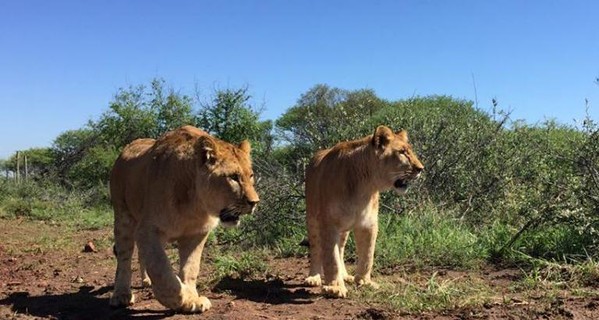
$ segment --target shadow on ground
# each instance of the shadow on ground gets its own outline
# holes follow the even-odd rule
[[[286,284],[282,279],[262,280],[247,280],[229,277],[225,277],[218,282],[213,289],[214,292],[225,292],[239,299],[243,299],[251,301],[276,305],[281,304],[311,304],[316,296],[305,288],[298,285]]]
[[[109,306],[108,298],[104,298],[98,297],[112,290],[111,286],[102,287],[96,290],[90,286],[82,286],[78,292],[52,295],[36,296],[31,296],[26,292],[15,292],[10,294],[7,298],[0,300],[0,305],[5,305],[12,306],[11,310],[17,314],[25,314],[43,318],[52,318],[69,320],[106,319],[121,319],[125,318],[136,319],[162,319],[174,314],[170,311],[166,310],[146,310],[114,309]]]

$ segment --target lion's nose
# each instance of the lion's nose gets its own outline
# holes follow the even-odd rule
[[[258,199],[252,200],[248,199],[248,201],[247,201],[249,205],[253,207],[257,205],[260,200]]]

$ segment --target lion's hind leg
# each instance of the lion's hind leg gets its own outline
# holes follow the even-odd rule
[[[134,240],[133,236],[134,224],[126,211],[115,208],[115,218],[114,233],[115,241],[114,250],[117,260],[117,266],[115,280],[114,291],[109,302],[112,307],[118,307],[129,306],[135,302],[135,298],[131,291],[131,262],[134,249]]]
[[[307,217],[307,221],[309,245],[310,267],[309,276],[303,281],[307,286],[318,287],[322,284],[321,276],[323,272],[322,261],[322,246],[320,236],[320,232],[317,218],[315,213],[311,211],[314,209],[308,209]]]

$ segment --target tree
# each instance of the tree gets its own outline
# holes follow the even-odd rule
[[[167,131],[186,124],[192,124],[194,119],[192,112],[192,99],[171,89],[167,89],[163,79],[153,79],[150,84],[149,89],[143,85],[131,86],[126,89],[119,89],[109,106],[109,110],[103,113],[97,121],[90,121],[87,126],[79,130],[68,131],[60,135],[54,142],[53,151],[55,156],[58,175],[63,182],[80,186],[89,187],[107,182],[110,170],[119,152],[125,145],[138,138],[156,138]]]
[[[140,138],[157,138],[165,132],[186,124],[192,124],[194,119],[192,112],[193,101],[189,96],[183,95],[171,89],[166,90],[164,79],[154,79],[151,83],[149,92],[144,85],[136,86],[131,86],[127,89],[119,89],[107,111],[102,115],[98,121],[89,123],[89,127],[98,134],[101,143],[115,147],[119,149],[134,140]]]
[[[361,137],[372,132],[375,128],[366,126],[372,116],[389,103],[376,96],[375,91],[368,89],[350,91],[319,84],[310,89],[299,98],[297,103],[278,119],[276,123],[278,138],[290,145],[291,149],[286,150],[285,157],[306,162],[315,150],[328,148],[340,141],[353,139]]]
[[[240,142],[245,139],[250,140],[255,153],[269,153],[272,147],[273,139],[271,134],[272,126],[272,121],[259,121],[260,113],[249,104],[251,97],[248,93],[246,88],[234,89],[217,90],[210,101],[202,104],[201,108],[198,113],[197,120],[198,127],[202,128],[209,133],[229,142],[236,143]]]
[[[69,172],[74,165],[83,159],[90,148],[97,144],[98,136],[94,131],[88,128],[82,128],[84,129],[70,130],[61,134],[55,139],[51,148],[52,156],[54,160],[54,168],[57,178],[62,182],[68,184],[69,176]]]
[[[112,167],[119,153],[118,149],[107,145],[96,145],[86,150],[84,156],[70,167],[67,173],[68,180],[81,187],[87,188],[91,188],[99,186],[103,187],[107,185]]]
[[[33,176],[43,176],[48,174],[52,171],[53,167],[54,161],[53,153],[51,148],[31,148],[22,152],[23,156],[27,158],[27,165],[28,175]]]
[[[154,79],[151,84],[152,90],[150,96],[152,98],[150,102],[150,107],[154,112],[156,116],[157,127],[154,135],[159,136],[166,132],[185,125],[194,124],[194,117],[192,113],[192,109],[193,101],[191,97],[180,93],[171,88],[170,88],[165,97],[165,82],[161,79]]]
[[[9,171],[11,171],[10,165],[8,161],[9,160],[1,159],[0,160],[0,179],[5,178],[3,177],[8,177],[9,173]]]

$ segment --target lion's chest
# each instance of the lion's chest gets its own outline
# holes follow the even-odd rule
[[[350,230],[356,227],[356,226],[369,227],[373,224],[377,224],[378,210],[378,195],[360,199],[353,199],[358,201],[348,201],[333,203],[329,208],[329,220],[335,220],[335,223],[344,230]]]
[[[182,237],[200,234],[207,234],[217,226],[219,222],[218,218],[210,216],[205,217],[191,218],[188,216],[179,216],[173,217],[167,222],[166,221],[157,226],[170,242]]]

